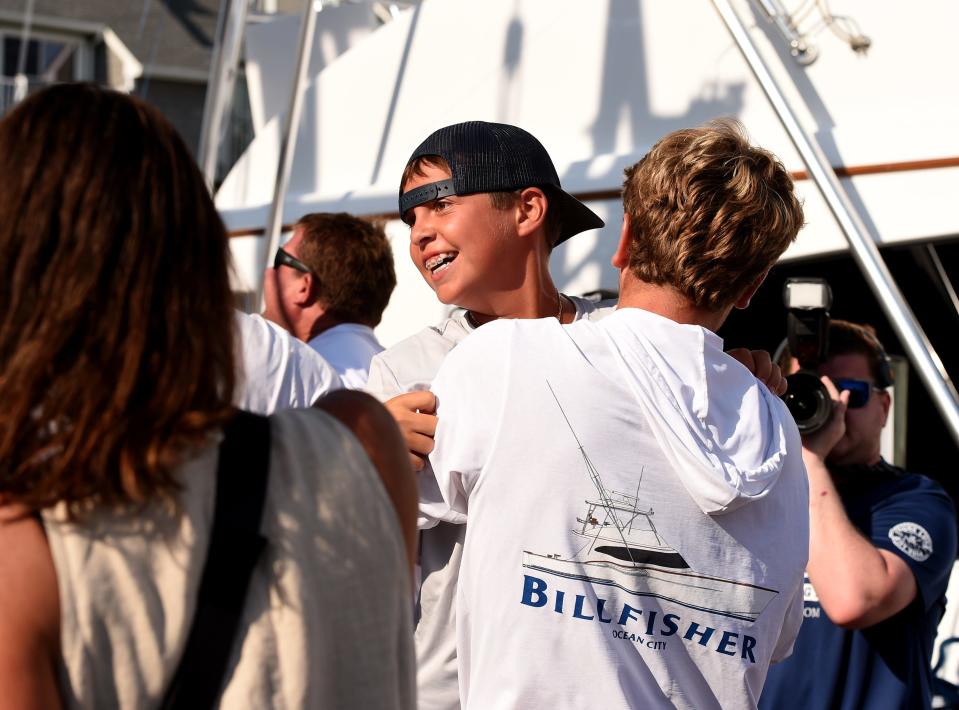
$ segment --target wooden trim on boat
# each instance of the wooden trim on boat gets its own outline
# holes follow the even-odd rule
[[[923,170],[952,167],[959,167],[959,156],[955,157],[888,163],[846,167],[842,166],[834,167],[834,171],[838,177],[850,177],[863,175]],[[806,171],[795,171],[790,174],[796,180],[806,180],[810,177]]]
[[[254,236],[265,236],[265,228],[261,227],[259,228],[250,228],[233,230],[229,230],[227,233],[230,238]],[[281,233],[292,229],[293,225],[281,225]]]
[[[959,156],[944,158],[853,166],[837,166],[832,168],[838,177],[845,178],[864,175],[914,171],[953,167],[959,167]],[[619,189],[574,193],[575,197],[584,202],[618,199],[622,196]],[[228,237],[264,236],[265,227],[232,230],[228,231]],[[378,220],[394,220],[399,218],[399,213],[389,213],[364,215],[365,219]],[[807,171],[794,171],[789,174],[795,181],[809,180]],[[293,229],[293,224],[283,224],[281,231],[289,231]]]
[[[891,163],[852,166],[841,166],[833,167],[835,174],[841,178],[845,178],[864,175],[924,170],[953,167],[959,167],[959,156],[954,157]],[[573,196],[582,201],[596,201],[620,198],[621,194],[620,190],[603,190],[599,191],[578,193]],[[805,170],[789,172],[791,176],[796,182],[811,179]]]

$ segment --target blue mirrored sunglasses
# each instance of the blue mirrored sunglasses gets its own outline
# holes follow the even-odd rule
[[[273,264],[273,269],[278,269],[280,266],[285,265],[304,273],[312,273],[312,270],[304,263],[280,247],[276,253]]]
[[[866,405],[870,398],[872,391],[882,391],[880,388],[876,387],[870,382],[862,380],[849,378],[840,378],[833,381],[838,390],[850,392],[848,407],[852,409],[860,408]]]

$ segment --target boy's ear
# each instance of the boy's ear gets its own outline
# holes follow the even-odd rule
[[[629,214],[624,214],[620,237],[617,248],[612,257],[611,262],[612,266],[617,269],[622,270],[626,269],[629,265],[629,255],[631,240],[631,232],[629,218]]]
[[[548,205],[547,197],[541,188],[529,187],[521,190],[516,208],[517,220],[517,233],[521,236],[526,236],[533,233],[544,224]]]
[[[769,272],[768,268],[756,279],[749,285],[737,300],[734,305],[736,309],[744,309],[748,307],[753,297],[766,278]]]

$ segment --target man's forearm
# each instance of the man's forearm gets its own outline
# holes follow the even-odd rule
[[[852,628],[862,628],[882,621],[903,608],[916,595],[915,582],[907,565],[893,554],[878,549],[855,528],[849,519],[827,466],[821,458],[804,450],[803,456],[809,478],[810,520],[810,550],[807,571],[823,608],[834,623]]]

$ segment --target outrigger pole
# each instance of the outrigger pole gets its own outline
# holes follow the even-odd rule
[[[203,114],[198,151],[198,161],[209,189],[213,191],[219,149],[232,101],[249,0],[223,0],[219,9],[216,32]]]
[[[613,522],[619,534],[631,563],[635,565],[636,561],[632,558],[632,553],[618,517],[615,512],[614,503],[605,489],[597,469],[593,466],[572,426],[549,381],[545,381],[576,442],[580,452],[586,464],[588,474],[598,493],[608,516],[612,517]]]
[[[883,260],[874,241],[870,236],[818,144],[801,126],[785,97],[756,48],[744,24],[729,0],[712,0],[713,4],[778,116],[849,244],[852,255],[893,326],[943,418],[955,442],[959,445],[959,395],[942,363],[905,300]]]

